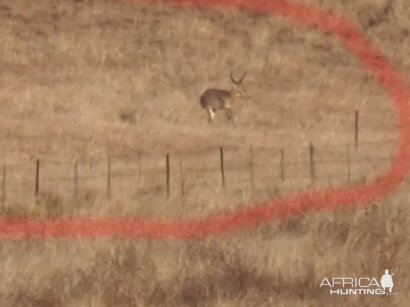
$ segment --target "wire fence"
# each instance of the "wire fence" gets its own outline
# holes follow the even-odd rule
[[[317,145],[311,143],[290,148],[222,146],[201,151],[158,154],[139,154],[123,157],[107,157],[88,161],[78,160],[63,162],[53,160],[37,159],[31,163],[19,164],[3,164],[1,168],[1,183],[0,200],[2,205],[8,202],[26,201],[47,193],[52,193],[78,200],[91,195],[103,197],[109,200],[120,198],[130,200],[142,200],[146,197],[164,199],[179,199],[181,203],[195,199],[199,192],[210,194],[248,193],[248,195],[260,195],[263,191],[267,196],[276,191],[293,191],[307,187],[312,188],[361,182],[374,179],[389,166],[395,154],[396,140],[382,140],[373,142],[355,142],[351,144]]]

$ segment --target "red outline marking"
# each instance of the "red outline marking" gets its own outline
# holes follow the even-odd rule
[[[257,0],[154,0],[155,3],[165,3],[180,6],[195,6],[237,8],[264,14],[272,14],[289,19],[299,24],[310,26],[336,36],[345,47],[360,60],[392,98],[398,121],[398,137],[397,154],[389,170],[374,182],[355,187],[328,188],[322,191],[309,191],[296,196],[249,206],[244,209],[227,212],[208,217],[203,217],[176,219],[152,218],[145,219],[137,218],[108,219],[104,218],[87,218],[44,220],[0,219],[0,239],[19,240],[31,238],[72,237],[98,238],[107,237],[197,239],[258,226],[263,222],[299,214],[310,210],[329,209],[367,204],[380,199],[395,191],[406,179],[410,170],[410,91],[405,82],[390,64],[361,32],[346,20],[331,12],[281,0],[261,2]],[[143,0],[119,0],[123,2],[143,2]]]

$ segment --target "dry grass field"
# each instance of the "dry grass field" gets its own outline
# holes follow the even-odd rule
[[[282,19],[238,11],[177,9],[167,5],[139,4],[128,5],[106,0],[0,0],[0,161],[5,165],[32,165],[35,159],[54,161],[94,160],[142,155],[150,157],[204,150],[220,146],[293,148],[295,153],[313,142],[319,148],[353,142],[354,110],[361,111],[360,139],[369,143],[395,139],[397,126],[390,99],[366,70],[331,36],[292,24]],[[144,240],[135,241],[108,239],[94,241],[75,238],[0,243],[0,306],[328,306],[408,306],[410,301],[409,212],[410,187],[407,182],[393,195],[366,208],[309,214],[285,221],[269,223],[260,228],[200,241]],[[116,198],[111,201],[95,196],[92,188],[82,191],[81,199],[74,201],[53,188],[34,200],[29,192],[21,192],[18,177],[1,212],[3,216],[53,218],[61,216],[161,216],[206,215],[265,198],[285,195],[302,187],[290,181],[283,188],[275,186],[258,194],[251,194],[247,183],[236,187],[237,194],[213,193],[197,188],[182,205],[178,198],[167,200],[138,195],[131,197],[124,192],[132,183],[126,180],[116,186]],[[410,82],[410,2],[402,0],[303,0],[307,4],[332,9],[350,20],[364,31],[405,78]],[[229,123],[220,115],[211,127],[199,103],[199,96],[208,87],[230,88],[229,73],[246,71],[246,97],[233,107],[238,119],[236,124]],[[394,270],[396,296],[332,296],[318,285],[324,277],[349,276],[381,276],[386,268]],[[363,148],[362,158],[371,160],[375,153],[389,154],[394,150],[394,142]],[[359,172],[365,177],[382,169],[374,163]],[[206,157],[190,161],[193,166],[210,163]],[[58,176],[57,169],[50,168],[47,174]],[[307,185],[302,188],[316,188],[320,185]]]

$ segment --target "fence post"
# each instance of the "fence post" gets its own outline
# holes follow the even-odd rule
[[[224,150],[223,146],[220,146],[220,164],[221,176],[222,186],[225,190],[225,183],[226,185],[225,179],[225,175],[224,158]]]
[[[310,171],[310,175],[312,183],[315,181],[316,177],[315,169],[314,154],[314,147],[312,143],[309,143],[309,159]]]
[[[284,161],[284,151],[283,147],[280,151],[280,172],[281,180],[284,181],[285,179]]]
[[[38,159],[36,160],[35,179],[35,196],[38,196],[39,194],[39,184],[40,168],[40,160]]]
[[[142,174],[142,155],[140,152],[138,155],[138,175],[141,176]]]
[[[168,152],[166,155],[166,186],[167,198],[169,198],[170,194],[170,157]]]
[[[78,162],[76,159],[74,162],[73,168],[74,166],[74,198],[77,202],[78,198]]]
[[[107,158],[107,186],[106,195],[108,200],[111,200],[112,195],[111,186],[111,158],[109,155]]]
[[[250,153],[249,151],[250,157],[250,181],[251,185],[252,193],[255,193],[255,185],[254,174],[253,151],[253,147],[251,144],[250,149]]]
[[[349,183],[351,183],[351,161],[349,145],[347,143],[346,146],[346,152],[347,168],[347,178]]]
[[[180,183],[181,197],[182,203],[184,202],[185,190],[184,178],[183,169],[183,159],[181,155],[180,157]]]
[[[6,200],[6,167],[4,164],[2,167],[2,184],[1,186],[2,194],[1,202],[2,208],[5,204]]]
[[[359,136],[359,111],[356,110],[355,113],[355,148],[357,151],[358,146]]]

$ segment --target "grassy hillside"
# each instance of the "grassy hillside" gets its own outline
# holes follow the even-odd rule
[[[236,147],[262,146],[294,148],[295,152],[312,142],[318,146],[352,143],[354,110],[361,111],[360,139],[367,142],[395,139],[397,127],[390,99],[373,78],[334,38],[310,29],[299,27],[281,19],[235,11],[222,11],[177,9],[164,5],[141,4],[127,5],[112,1],[0,0],[0,106],[0,160],[4,165],[31,164],[36,159],[57,161],[90,160],[132,156],[141,153],[147,156],[215,148],[221,144]],[[333,304],[343,306],[405,306],[409,299],[409,244],[405,241],[409,234],[409,187],[406,183],[396,194],[368,208],[319,213],[265,225],[257,230],[241,232],[201,242],[91,240],[73,239],[0,243],[1,274],[0,301],[3,306],[313,306]],[[182,206],[176,199],[166,203],[150,197],[123,197],[113,202],[103,202],[87,191],[78,202],[66,202],[58,192],[41,196],[37,201],[9,201],[1,212],[8,216],[51,217],[77,215],[121,216],[125,214],[172,216],[186,214],[207,214],[236,205],[238,197],[217,192],[214,196],[199,190]],[[410,81],[410,3],[405,0],[352,1],[304,0],[305,3],[335,10],[363,29],[402,74]],[[377,297],[334,297],[318,287],[325,276],[374,276],[379,279],[386,268],[398,270],[394,277],[397,296]],[[248,71],[245,81],[246,98],[233,107],[239,121],[234,125],[219,117],[213,126],[208,125],[205,112],[199,107],[199,95],[208,87],[230,88],[229,74]],[[240,185],[241,200],[247,201],[287,194],[276,190],[263,195],[251,195]],[[25,193],[17,189],[7,196],[11,199]],[[391,153],[392,147],[376,149]],[[48,174],[60,175],[50,167]],[[374,170],[363,169],[364,175]]]

